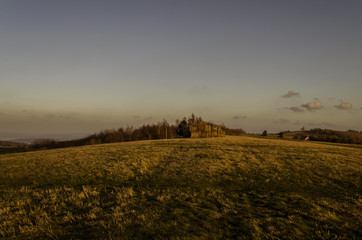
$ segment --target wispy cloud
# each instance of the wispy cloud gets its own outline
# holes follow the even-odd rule
[[[235,120],[242,119],[246,119],[247,117],[248,116],[243,116],[235,115],[237,116],[233,116],[234,121]]]
[[[283,125],[288,124],[292,123],[291,122],[290,120],[286,119],[277,119],[279,120],[275,120],[274,123]]]
[[[352,109],[352,105],[351,103],[342,101],[339,105],[335,105],[336,108],[342,110],[348,110]]]
[[[322,109],[324,107],[321,103],[320,101],[317,100],[313,101],[312,101],[302,105],[300,105],[310,111],[313,111]]]
[[[287,108],[295,112],[304,112],[305,110],[305,108],[301,106],[293,106],[289,108]]]
[[[66,115],[59,113],[50,113],[43,116],[48,119],[64,119],[72,117],[70,115]]]
[[[300,94],[298,92],[291,90],[289,91],[287,91],[289,92],[285,94],[280,97],[286,98],[295,97],[300,97]]]

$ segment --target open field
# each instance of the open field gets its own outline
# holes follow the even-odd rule
[[[362,149],[339,145],[246,137],[227,137],[210,139],[182,139],[129,142],[0,155],[0,239],[32,239],[36,238],[75,239],[83,238],[96,239],[276,239],[357,239],[362,238]]]

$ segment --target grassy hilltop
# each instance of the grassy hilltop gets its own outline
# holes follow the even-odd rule
[[[183,139],[129,142],[0,155],[0,239],[29,239],[40,238],[77,239],[81,238],[98,239],[225,239],[229,238],[264,239],[359,239],[362,235],[362,149],[340,145],[245,137],[227,137],[208,139]]]

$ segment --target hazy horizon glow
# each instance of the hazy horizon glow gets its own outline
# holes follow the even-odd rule
[[[206,119],[232,127],[240,127],[249,132],[260,132],[265,129],[272,132],[318,127],[342,130],[353,129],[362,131],[362,2],[357,0],[343,2],[338,0],[306,1],[268,0],[258,1],[189,1],[161,0],[149,1],[142,0],[124,1],[88,1],[5,0],[0,2],[0,139],[33,136],[67,135],[72,136],[92,133],[103,129],[157,122],[164,118],[173,123],[176,119],[193,113]]]

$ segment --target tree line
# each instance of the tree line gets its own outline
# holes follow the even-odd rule
[[[31,144],[26,146],[27,150],[49,149],[98,144],[120,142],[144,140],[166,139],[181,138],[187,138],[191,137],[190,126],[196,126],[201,129],[201,126],[205,126],[206,124],[210,124],[214,126],[220,126],[223,131],[228,135],[241,135],[245,134],[245,131],[241,129],[232,129],[228,128],[224,125],[217,125],[203,120],[203,119],[192,114],[189,118],[184,117],[182,120],[176,120],[175,124],[171,125],[165,120],[156,124],[145,124],[138,128],[135,128],[131,126],[121,127],[118,129],[114,129],[104,130],[98,133],[96,133],[80,139],[64,141],[59,141],[52,139],[40,139],[36,140]]]

